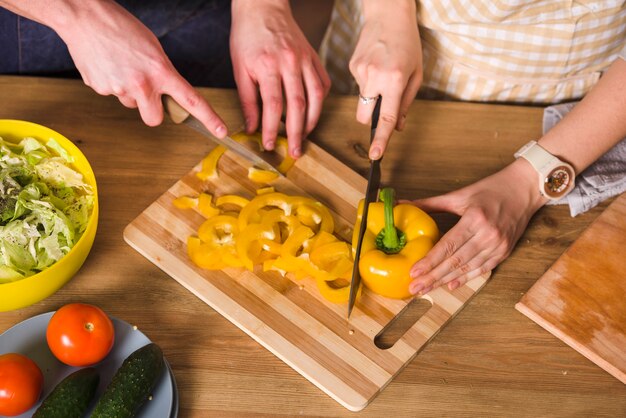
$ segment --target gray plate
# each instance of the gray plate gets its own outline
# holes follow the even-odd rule
[[[38,403],[30,410],[17,417],[22,418],[30,418],[42,401],[62,379],[79,368],[68,366],[56,359],[49,349],[46,340],[46,329],[49,321],[54,312],[49,312],[28,319],[17,324],[0,335],[0,354],[11,353],[20,353],[32,359],[40,368],[44,377],[44,383],[43,394]],[[151,342],[147,336],[126,322],[112,317],[115,330],[115,343],[109,355],[100,363],[94,366],[100,372],[100,381],[95,398],[98,399],[125,358],[137,349]],[[156,385],[152,395],[152,400],[146,402],[135,417],[139,418],[178,417],[178,397],[175,379],[168,362],[165,360],[166,368]],[[89,415],[95,404],[94,400],[87,414]]]

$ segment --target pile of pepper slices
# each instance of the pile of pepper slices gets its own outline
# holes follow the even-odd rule
[[[264,271],[274,270],[282,274],[291,273],[297,278],[311,277],[315,279],[321,295],[330,302],[341,303],[348,300],[353,261],[350,245],[334,236],[334,221],[329,209],[319,202],[307,197],[286,195],[274,191],[273,187],[265,187],[257,190],[257,195],[250,200],[238,195],[224,195],[214,199],[210,194],[202,193],[198,197],[183,196],[174,200],[174,205],[179,208],[195,208],[207,218],[198,229],[197,236],[190,236],[187,241],[189,258],[198,266],[205,269],[217,270],[229,267],[244,268],[252,271],[255,265],[262,265]],[[204,160],[198,177],[202,179],[217,177],[217,162],[226,149],[218,145]],[[253,180],[266,183],[273,179],[273,173],[252,169],[247,176]],[[232,137],[238,141],[251,140],[260,143],[260,135],[250,135],[237,134]],[[294,162],[287,156],[277,168],[285,173]],[[286,139],[278,138],[277,146],[286,146]]]

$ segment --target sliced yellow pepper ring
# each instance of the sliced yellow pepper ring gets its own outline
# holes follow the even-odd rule
[[[219,160],[226,150],[222,145],[217,146],[203,159],[201,171],[196,174],[202,180],[213,179],[218,177],[217,165]],[[287,139],[283,137],[277,137],[276,146],[284,149],[285,156],[277,168],[278,171],[284,174],[292,167],[295,162],[295,160],[288,155],[287,150],[288,146]],[[261,151],[263,150],[261,133],[255,133],[250,135],[240,132],[232,135],[233,139],[240,142],[247,141],[252,141],[259,144],[259,147]]]
[[[275,192],[275,190],[273,186],[267,186],[269,187],[264,187],[256,190],[257,195],[261,195]]]
[[[208,155],[202,160],[201,171],[195,175],[202,180],[214,179],[218,177],[217,170],[217,164],[221,156],[225,153],[226,149],[223,145],[218,145],[210,151]]]
[[[248,172],[248,178],[253,181],[257,183],[261,183],[265,184],[270,183],[278,178],[279,174],[272,171],[259,169],[255,167],[249,167]]]
[[[226,266],[235,267],[240,267],[244,265],[239,258],[236,251],[235,244],[238,231],[237,218],[225,215],[219,215],[205,221],[198,230],[198,238],[201,243],[197,251],[203,251],[207,253],[204,257],[213,258],[218,258],[220,262],[214,261],[213,265],[222,267],[215,267],[212,269],[221,268]],[[195,254],[195,259],[202,259],[201,255]]]
[[[252,271],[256,260],[259,258],[263,249],[259,242],[263,239],[271,240],[275,240],[275,233],[272,227],[264,224],[251,224],[244,228],[246,229],[241,229],[236,242],[237,253],[245,268]]]
[[[300,251],[303,247],[305,241],[312,237],[314,233],[311,229],[305,226],[298,226],[295,230],[285,241],[282,246],[282,250],[281,254],[283,257],[287,256],[291,256],[296,257]]]
[[[334,242],[319,246],[311,252],[310,257],[312,263],[320,269],[331,273],[341,259],[347,260],[351,266],[350,255],[351,250],[349,245],[345,242],[338,240]],[[345,270],[335,273],[338,275],[345,273]]]
[[[189,237],[187,243],[188,254],[191,260],[198,266],[205,269],[216,270],[226,267],[226,265],[221,255],[220,247],[217,247],[209,243],[203,242],[197,237]]]
[[[283,236],[288,237],[301,225],[300,221],[294,216],[289,216],[279,209],[272,209],[261,215],[261,223],[263,224],[275,226],[275,231],[278,235],[279,241],[284,241]],[[282,227],[284,224],[284,235]]]
[[[317,248],[323,245],[338,241],[338,238],[331,233],[325,231],[321,231],[314,236],[311,240],[309,240],[310,245],[309,250],[312,252]]]
[[[251,201],[241,196],[230,194],[232,195],[224,195],[217,198],[215,202],[215,206],[220,207],[227,205],[237,206],[240,210],[248,204]]]
[[[280,193],[269,193],[254,197],[246,206],[242,208],[239,218],[239,227],[241,231],[249,224],[259,222],[261,218],[261,210],[269,208],[281,208],[286,215],[291,215],[291,204],[289,203],[289,199],[287,195]]]
[[[214,216],[219,215],[220,212],[218,208],[212,206],[212,195],[205,193],[201,193],[198,198],[198,207],[197,207],[201,214],[207,218],[210,218]]]
[[[350,282],[344,279],[328,280],[324,280],[317,277],[316,282],[318,289],[323,297],[327,300],[333,303],[343,303],[349,300],[350,286]],[[357,295],[360,295],[361,288],[359,288]]]
[[[183,209],[193,209],[197,207],[198,205],[198,198],[196,197],[184,196],[180,196],[173,200],[173,204],[176,208]]]
[[[268,252],[277,256],[281,254],[282,252],[282,244],[279,243],[275,241],[267,239],[260,239],[259,242],[261,245],[263,250],[267,251]]]
[[[235,239],[238,233],[238,227],[237,218],[225,215],[218,215],[203,222],[198,231],[198,237],[204,242],[211,243],[215,245],[223,245],[231,243],[234,245]]]
[[[322,203],[306,197],[292,197],[291,200],[292,210],[302,223],[312,228],[316,228],[320,231],[324,231],[330,233],[334,232],[334,220],[329,210]]]

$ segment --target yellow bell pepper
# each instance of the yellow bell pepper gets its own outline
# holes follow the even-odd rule
[[[381,202],[370,203],[368,212],[367,229],[364,235],[359,263],[359,271],[365,286],[376,293],[389,298],[402,299],[411,297],[409,290],[409,284],[412,280],[409,274],[412,265],[425,256],[439,238],[439,233],[436,223],[430,216],[420,209],[410,204],[401,204],[394,206],[394,191],[390,188],[384,188],[380,194]],[[355,249],[359,226],[362,218],[362,202],[360,203],[353,235],[353,251]]]

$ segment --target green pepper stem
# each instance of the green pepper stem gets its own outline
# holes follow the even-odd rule
[[[395,191],[391,188],[383,188],[380,193],[380,199],[384,205],[384,217],[385,225],[378,235],[376,240],[376,244],[379,249],[387,253],[397,253],[406,245],[406,238],[404,233],[395,227],[394,216],[393,212],[395,200]]]

